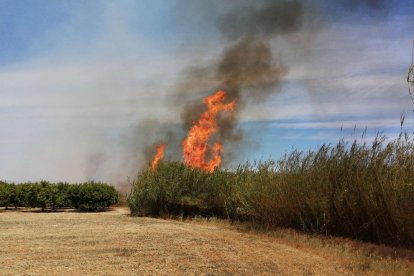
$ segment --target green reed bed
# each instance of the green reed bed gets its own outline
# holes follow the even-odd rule
[[[371,144],[358,141],[347,143],[342,140],[335,145],[324,144],[317,150],[305,152],[295,151],[285,155],[281,160],[244,164],[233,170],[217,170],[212,173],[206,173],[197,169],[190,168],[179,162],[161,162],[156,172],[146,170],[139,172],[127,201],[133,215],[173,216],[210,216],[238,220],[245,220],[268,227],[282,227],[298,229],[305,232],[349,237],[362,240],[409,247],[414,245],[414,140],[404,133],[398,138],[388,143],[384,137],[378,136]]]

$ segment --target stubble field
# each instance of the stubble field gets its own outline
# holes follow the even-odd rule
[[[252,230],[248,231],[241,225],[233,225],[220,221],[204,221],[182,222],[178,221],[131,217],[127,208],[115,208],[109,211],[94,213],[66,212],[45,213],[25,211],[10,211],[0,210],[0,275],[127,275],[160,274],[255,275],[259,274],[270,275],[361,275],[395,274],[406,275],[414,274],[413,252],[409,250],[396,250],[343,240],[308,236],[287,230],[262,233]]]

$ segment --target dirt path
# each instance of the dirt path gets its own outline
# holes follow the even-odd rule
[[[206,225],[148,218],[130,218],[126,209],[119,208],[109,212],[97,213],[78,213],[74,212],[54,213],[4,212],[0,214],[0,275],[45,275],[49,274],[60,275],[117,275],[170,274],[255,275],[259,274],[270,275],[351,275],[350,270],[339,262],[334,262],[320,254],[278,242],[276,238],[250,233],[243,233],[223,226],[211,224]]]

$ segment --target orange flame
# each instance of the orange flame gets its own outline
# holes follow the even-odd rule
[[[226,92],[220,90],[215,93],[205,98],[203,102],[207,105],[207,111],[201,115],[200,119],[195,123],[189,131],[187,137],[182,141],[183,149],[183,157],[186,164],[190,166],[202,169],[208,172],[212,172],[217,167],[221,164],[222,143],[217,142],[212,146],[208,144],[210,138],[218,129],[217,121],[217,116],[220,111],[231,111],[235,108],[236,102],[232,101],[228,103],[224,103],[226,96]],[[207,153],[209,157],[209,161],[206,161],[206,157]]]
[[[160,144],[156,146],[157,153],[155,155],[151,163],[150,169],[153,171],[156,169],[159,162],[164,156],[165,149],[167,145],[165,144]]]

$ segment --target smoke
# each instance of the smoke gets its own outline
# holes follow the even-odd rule
[[[244,36],[256,36],[264,38],[270,38],[276,35],[290,33],[298,30],[302,26],[303,10],[302,2],[297,0],[289,1],[271,1],[262,1],[259,7],[253,7],[247,8],[243,7],[232,11],[219,20],[218,25],[223,35],[230,40],[236,40]]]
[[[267,93],[272,93],[267,89],[279,84],[288,71],[287,66],[280,64],[276,64],[271,52],[269,41],[258,39],[252,35],[242,38],[236,43],[225,50],[216,69],[217,78],[221,84],[220,87],[226,90],[232,98],[240,99],[240,95],[241,89],[248,88],[250,89],[244,96],[263,99]]]
[[[373,11],[381,11],[387,8],[387,1],[383,0],[343,0],[339,2],[349,9],[356,9],[362,6],[364,6],[368,8]]]
[[[168,141],[172,144],[168,145],[166,159],[181,159],[181,150],[178,146],[184,134],[177,131],[178,125],[162,123],[156,120],[150,119],[142,120],[136,125],[129,128],[126,132],[120,133],[105,143],[105,147],[96,148],[87,160],[85,168],[85,174],[88,179],[104,179],[111,182],[124,191],[128,191],[129,187],[128,180],[136,177],[137,171],[148,167],[156,151],[155,145]],[[110,148],[106,145],[112,145]]]
[[[239,145],[246,142],[242,129],[238,126],[240,113],[248,104],[260,105],[270,96],[279,92],[282,83],[289,72],[289,65],[283,62],[280,57],[283,49],[278,49],[273,43],[276,38],[286,38],[285,46],[296,42],[288,40],[291,34],[302,34],[301,30],[306,27],[308,31],[312,28],[312,36],[308,36],[302,41],[301,47],[312,47],[304,45],[311,41],[318,31],[329,25],[329,21],[326,17],[331,11],[327,9],[323,12],[324,6],[332,4],[328,1],[315,1],[311,3],[300,0],[266,0],[253,3],[243,3],[222,16],[217,20],[216,24],[225,43],[224,50],[215,62],[200,67],[192,66],[184,76],[185,80],[177,86],[182,90],[191,89],[195,95],[205,95],[219,89],[226,90],[229,100],[236,100],[237,108],[233,114],[222,114],[218,121],[219,129],[217,136],[225,145],[225,161],[229,161],[234,157],[234,153],[239,151]],[[341,6],[346,10],[345,15],[360,9],[368,9],[367,16],[377,16],[385,14],[388,6],[384,0],[350,0],[338,1],[337,6]],[[188,129],[206,109],[198,98],[188,102],[181,114],[184,131]],[[182,102],[184,94],[178,93],[177,102]],[[307,55],[311,55],[312,50],[310,48]],[[189,93],[184,93],[187,98]],[[293,49],[296,45],[291,45]]]
[[[301,1],[295,0],[293,1],[262,1],[258,4],[240,7],[231,11],[218,19],[217,25],[225,42],[226,46],[216,62],[207,67],[201,67],[196,70],[192,69],[192,75],[185,75],[186,79],[191,78],[191,81],[186,80],[181,84],[180,89],[192,87],[196,84],[210,84],[204,88],[210,93],[220,88],[227,92],[228,100],[236,100],[237,108],[233,114],[223,114],[218,121],[219,128],[218,135],[221,141],[226,144],[225,153],[228,161],[239,144],[243,139],[243,130],[238,127],[239,115],[248,102],[252,101],[256,104],[260,104],[269,96],[279,91],[279,86],[290,69],[280,60],[276,59],[271,46],[272,38],[298,31],[303,23],[303,6]],[[188,129],[205,110],[203,104],[192,101],[184,108],[181,116],[184,129]],[[200,77],[205,79],[199,82]],[[179,101],[183,100],[179,96]]]
[[[228,101],[236,98],[238,109],[233,113],[224,112],[219,120],[220,131],[215,138],[224,141],[225,162],[232,158],[231,153],[243,158],[243,151],[253,148],[251,142],[262,136],[257,127],[259,119],[263,131],[267,125],[266,120],[291,118],[295,116],[323,116],[331,114],[354,114],[368,103],[370,111],[380,104],[380,110],[391,110],[388,102],[383,105],[383,99],[392,99],[391,103],[394,109],[404,105],[385,83],[399,83],[383,79],[382,74],[397,71],[405,61],[404,52],[410,53],[411,40],[407,26],[412,26],[412,2],[377,0],[301,0],[256,0],[201,0],[183,1],[166,1],[91,1],[74,4],[56,5],[66,16],[57,16],[47,3],[44,8],[31,11],[33,16],[24,16],[25,9],[15,4],[15,10],[9,8],[3,19],[14,18],[5,41],[10,41],[3,55],[0,74],[2,94],[1,127],[8,130],[2,134],[0,166],[3,177],[15,181],[26,181],[45,178],[75,182],[94,179],[115,183],[126,181],[127,176],[133,178],[139,168],[146,167],[155,151],[154,144],[162,142],[167,143],[166,158],[182,160],[181,142],[188,130],[205,109],[201,99],[219,89],[228,90]],[[287,93],[278,97],[281,101],[272,106],[263,103],[272,95],[282,91]],[[379,73],[373,84],[365,79],[364,74]],[[37,17],[52,24],[34,26]],[[358,93],[363,84],[370,88],[367,93]],[[241,118],[254,121],[251,128],[249,123],[240,123]],[[381,19],[390,12],[393,18]],[[359,78],[347,78],[351,72]],[[23,44],[15,45],[15,38]],[[375,94],[373,103],[367,102]],[[349,107],[353,100],[356,107]]]
[[[219,89],[227,91],[228,101],[237,100],[237,109],[231,113],[224,112],[218,119],[219,130],[215,137],[224,143],[224,163],[229,162],[240,149],[239,145],[252,142],[239,125],[240,113],[250,104],[260,105],[270,96],[280,92],[280,88],[289,72],[289,66],[281,57],[286,48],[280,49],[275,46],[275,39],[285,40],[283,46],[298,42],[290,40],[292,34],[300,34],[303,29],[311,25],[322,29],[330,23],[326,19],[330,12],[324,12],[324,6],[332,4],[325,0],[311,2],[300,0],[281,0],[241,1],[236,5],[219,0],[209,3],[202,1],[178,7],[186,14],[196,14],[197,16],[205,10],[212,14],[211,18],[216,18],[211,24],[215,25],[220,34],[223,50],[212,59],[194,61],[183,70],[180,78],[167,97],[173,105],[182,107],[180,114],[181,126],[161,124],[152,120],[143,121],[118,140],[120,152],[124,152],[125,159],[119,169],[121,175],[129,175],[138,168],[147,166],[155,152],[154,144],[167,143],[166,158],[182,160],[181,142],[190,128],[206,109],[201,99]],[[341,0],[333,5],[339,6],[350,12],[364,8],[375,14],[382,14],[386,8],[385,1],[381,0],[350,1]],[[97,154],[90,160],[94,163],[102,163],[102,154]],[[220,8],[228,11],[217,17],[217,12]],[[210,19],[210,16],[200,15],[203,20]],[[309,37],[300,42],[308,42]],[[316,10],[321,13],[310,14]]]

